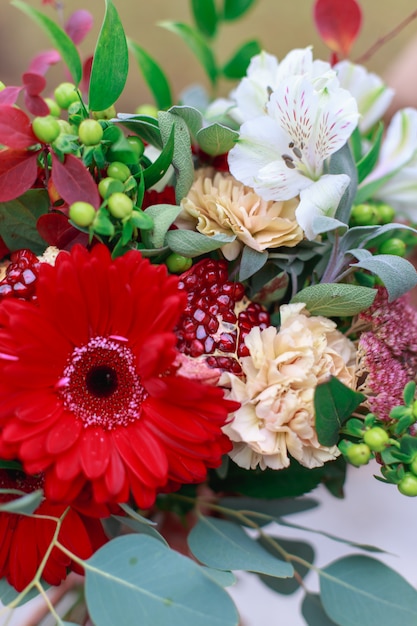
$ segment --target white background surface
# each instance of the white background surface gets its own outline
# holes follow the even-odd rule
[[[399,494],[395,486],[385,485],[373,478],[373,473],[378,473],[378,467],[372,465],[359,469],[350,468],[346,485],[344,500],[335,499],[322,486],[309,495],[322,503],[314,510],[290,516],[288,520],[314,529],[326,531],[341,537],[361,543],[370,544],[386,550],[391,554],[371,555],[383,561],[405,577],[413,586],[417,587],[416,547],[417,513],[417,498],[408,498]],[[299,592],[291,596],[280,596],[271,591],[253,575],[237,573],[237,584],[229,590],[241,613],[243,626],[306,626],[299,609],[303,593]],[[304,539],[314,546],[316,554],[315,564],[321,568],[339,557],[358,551],[323,537],[305,532],[279,527],[272,528],[274,535],[296,539]],[[33,606],[29,603],[23,607],[0,617],[0,626],[26,626],[26,616],[33,614]],[[318,591],[318,581],[316,575],[310,572],[305,581],[310,591]]]

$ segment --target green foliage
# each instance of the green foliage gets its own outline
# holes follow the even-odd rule
[[[192,184],[194,177],[194,170],[191,151],[191,141],[186,122],[179,116],[169,112],[160,111],[158,115],[159,127],[164,145],[170,141],[171,134],[174,129],[174,149],[173,153],[172,164],[176,172],[176,197],[178,202],[187,194]]]
[[[39,11],[28,5],[20,0],[12,0],[11,4],[15,6],[24,12],[46,32],[51,40],[54,46],[59,52],[62,58],[66,64],[76,85],[78,85],[82,76],[82,64],[76,47],[68,35],[52,20]]]
[[[254,274],[263,268],[266,263],[268,259],[268,251],[259,252],[248,246],[244,246],[242,252],[239,270],[239,280],[243,281],[249,278]]]
[[[185,256],[193,258],[212,251],[219,249],[227,243],[234,241],[235,237],[221,234],[209,237],[198,232],[177,229],[167,232],[166,241],[172,251],[183,254]]]
[[[375,138],[371,147],[367,153],[366,153],[356,165],[357,171],[358,183],[361,183],[371,172],[375,166],[377,162],[379,156],[383,135],[384,130],[384,126],[382,122],[379,122]]]
[[[118,14],[111,0],[106,0],[106,12],[95,50],[91,72],[89,92],[89,109],[95,111],[103,110],[114,104],[121,94],[126,82],[128,71],[128,50],[125,33]],[[107,79],[111,75],[111,80]]]
[[[414,626],[417,621],[417,591],[400,575],[379,561],[366,556],[352,555],[338,560],[326,567],[320,574],[320,584],[321,598],[326,614],[340,626],[391,626],[396,623],[405,626]]]
[[[250,62],[251,58],[261,52],[261,46],[257,40],[251,40],[246,42],[239,47],[228,61],[222,66],[222,73],[224,77],[234,80],[244,77]]]
[[[259,543],[269,552],[275,556],[277,552],[276,544],[287,553],[302,559],[305,563],[297,563],[294,568],[297,574],[297,578],[281,578],[268,576],[267,574],[260,574],[259,578],[266,586],[277,593],[284,595],[291,595],[300,589],[300,578],[303,580],[310,570],[309,564],[314,562],[315,554],[313,547],[309,543],[302,541],[295,541],[274,537],[267,540],[261,537]]]
[[[350,417],[352,413],[365,399],[364,395],[351,389],[346,386],[335,377],[331,377],[329,381],[318,385],[315,391],[314,402],[316,417],[315,425],[318,438],[321,444],[327,446],[335,445],[338,441],[339,431],[346,420]]]
[[[23,248],[29,248],[36,254],[42,254],[47,245],[38,232],[36,228],[36,224],[39,217],[47,213],[50,205],[48,194],[44,189],[31,189],[18,198],[6,202],[0,203],[0,235],[11,252]]]
[[[218,18],[216,4],[215,0],[190,0],[191,8],[194,20],[199,31],[204,35],[210,38],[216,35],[218,23]]]
[[[307,287],[298,292],[291,300],[292,303],[299,303],[303,302],[308,310],[313,315],[322,315],[327,317],[346,316],[354,315],[367,308],[372,305],[376,295],[376,290],[366,287],[342,283],[323,283]]]
[[[402,257],[388,254],[382,254],[363,259],[352,266],[356,268],[359,267],[367,270],[378,276],[382,281],[388,291],[390,303],[412,289],[417,283],[417,272],[411,263]]]
[[[302,614],[305,619],[308,626],[338,626],[327,615],[324,610],[323,606],[321,602],[320,595],[316,594],[307,593],[304,598],[302,605]]]
[[[154,98],[156,106],[160,109],[167,109],[173,105],[170,85],[164,72],[154,59],[140,46],[128,38],[128,46],[132,52],[138,64],[146,83]]]
[[[256,0],[224,0],[224,8],[223,15],[224,19],[232,21],[236,20],[240,18],[254,5]]]
[[[5,512],[17,514],[25,514],[27,515],[33,513],[40,505],[43,499],[43,491],[39,489],[28,494],[25,494],[16,490],[4,489],[0,489],[0,494],[5,493],[21,496],[0,504],[0,512],[5,513]]]
[[[357,184],[358,176],[357,171],[349,145],[346,143],[345,145],[332,155],[330,159],[329,170],[329,174],[339,174],[343,173],[348,175],[350,179],[348,187],[343,195],[335,214],[336,219],[346,224],[348,223],[350,212],[357,190]]]
[[[197,142],[202,150],[211,156],[215,156],[224,154],[230,150],[234,145],[238,137],[238,133],[235,131],[219,123],[214,123],[198,131],[197,136]]]
[[[173,626],[236,626],[238,621],[237,612],[228,594],[195,562],[166,547],[158,540],[145,535],[129,535],[119,537],[100,549],[85,563],[86,577],[85,589],[87,604],[92,621],[103,626],[114,626],[117,622],[127,626],[137,626],[138,622],[143,626],[155,626],[155,624],[169,624]]]
[[[198,560],[208,566],[222,570],[243,570],[262,573],[281,578],[291,577],[293,573],[293,566],[280,558],[277,554],[272,555],[267,551],[254,539],[249,536],[240,525],[224,520],[211,517],[200,516],[198,523],[194,526],[189,535],[188,542],[191,551]]]

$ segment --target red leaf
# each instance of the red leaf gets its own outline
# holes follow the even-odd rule
[[[65,30],[67,34],[72,40],[75,45],[79,45],[90,31],[93,25],[93,17],[90,12],[81,9],[74,12],[68,20],[65,26]]]
[[[20,92],[24,88],[22,87],[13,86],[9,86],[0,91],[0,104],[5,104],[12,105],[16,103],[18,97]]]
[[[29,67],[29,72],[43,75],[46,73],[50,66],[55,64],[61,60],[60,54],[55,50],[49,50],[40,53],[33,58]]]
[[[48,106],[45,101],[41,96],[37,95],[30,95],[25,92],[24,100],[26,108],[35,116],[44,116],[48,115],[50,111]]]
[[[0,151],[0,202],[6,202],[15,199],[32,187],[37,177],[37,158],[40,151],[32,152],[19,150],[5,149]]]
[[[358,35],[362,21],[362,13],[359,4],[354,0],[316,0],[314,7],[314,19],[316,27],[320,36],[324,42],[332,51],[337,53],[344,57],[347,57],[354,42]]]
[[[22,77],[23,83],[27,92],[31,96],[38,95],[42,92],[46,85],[46,80],[41,74],[32,72],[25,72]]]
[[[83,71],[81,83],[81,90],[83,94],[88,94],[92,67],[93,60],[93,56],[91,55],[84,61],[83,66]]]
[[[90,203],[97,209],[101,203],[96,183],[82,161],[73,155],[69,154],[66,155],[64,163],[61,163],[56,155],[52,153],[52,179],[57,191],[67,204],[71,204],[77,201],[84,201]]]
[[[0,143],[11,148],[18,150],[24,149],[38,142],[37,139],[33,133],[30,119],[22,110],[7,104],[0,104]]]
[[[87,234],[81,232],[69,224],[68,217],[61,213],[51,212],[40,216],[37,222],[36,226],[39,234],[49,245],[58,247],[60,249],[69,249],[76,243],[81,243],[86,247],[89,239]]]

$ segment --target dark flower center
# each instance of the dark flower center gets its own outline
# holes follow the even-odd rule
[[[136,359],[134,353],[121,339],[105,337],[95,337],[86,344],[74,349],[58,385],[58,390],[63,399],[65,408],[84,422],[84,426],[100,426],[106,430],[111,430],[119,426],[124,426],[135,421],[140,417],[142,404],[148,395],[141,383],[140,378],[136,370]]]

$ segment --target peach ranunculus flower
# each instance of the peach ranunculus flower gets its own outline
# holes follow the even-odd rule
[[[334,322],[322,316],[309,316],[302,303],[281,305],[281,326],[278,331],[274,326],[265,329],[253,328],[245,339],[250,355],[241,359],[245,380],[227,372],[222,375],[219,384],[229,388],[228,397],[241,402],[241,407],[234,414],[223,430],[235,444],[229,456],[241,467],[255,469],[258,465],[262,468],[282,469],[290,465],[289,454],[301,464],[309,468],[321,466],[327,461],[335,459],[339,453],[337,446],[327,447],[319,443],[315,429],[314,394],[316,386],[333,375],[350,388],[354,386],[355,347],[337,328]]]
[[[262,200],[255,191],[239,182],[229,173],[216,172],[213,168],[203,168],[197,172],[196,179],[187,195],[181,202],[183,219],[193,218],[194,226],[199,232],[208,236],[219,234],[236,235],[236,240],[222,248],[223,255],[229,260],[237,258],[244,244],[257,251],[261,252],[268,248],[275,248],[283,246],[294,247],[303,239],[303,232],[295,218],[295,211],[299,202],[298,198],[278,202]]]

